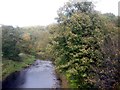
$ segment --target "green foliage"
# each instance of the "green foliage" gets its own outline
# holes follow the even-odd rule
[[[120,27],[120,16],[118,16],[118,19],[117,26]]]
[[[112,13],[106,13],[104,14],[103,14],[109,22],[111,22],[117,26],[118,24],[119,26],[118,21],[118,17],[117,17]]]
[[[73,1],[68,2],[62,7],[58,10],[58,18],[56,18],[58,22],[58,24],[52,24],[45,27],[39,26],[18,28],[15,28],[11,26],[2,26],[3,34],[3,39],[2,43],[3,55],[4,58],[8,58],[13,60],[17,60],[21,59],[23,61],[21,62],[17,62],[13,61],[3,60],[3,77],[5,77],[9,74],[14,71],[19,70],[25,66],[27,66],[33,62],[34,57],[28,56],[25,55],[28,54],[33,55],[38,58],[43,59],[49,59],[53,60],[53,61],[56,66],[57,71],[62,74],[65,75],[70,84],[70,88],[82,88],[86,89],[91,88],[100,88],[104,89],[109,88],[107,89],[112,88],[118,85],[120,85],[120,77],[119,79],[120,74],[119,70],[120,66],[120,56],[119,43],[120,43],[118,38],[120,34],[119,29],[118,31],[119,27],[120,17],[116,17],[114,14],[110,13],[102,14],[97,11],[94,10],[94,6],[92,2],[77,2]]]
[[[120,75],[119,70],[120,66],[119,61],[120,60],[119,57],[120,55],[119,50],[120,52],[119,47],[119,41],[118,36],[119,38],[120,33],[118,29],[118,28],[115,23],[112,22],[114,21],[109,21],[109,19],[107,20],[108,22],[106,24],[106,29],[104,33],[105,34],[103,42],[101,44],[101,49],[104,56],[104,61],[102,61],[102,64],[97,71],[96,75],[97,73],[97,75],[95,79],[96,83],[95,81],[95,85],[99,87],[100,88],[104,88],[102,89],[109,88],[116,88],[115,84],[116,86],[120,81],[119,77]]]
[[[49,34],[49,32],[44,28],[46,27],[38,27],[40,26],[35,27],[31,27],[15,28],[11,26],[2,26],[2,39],[3,37],[2,46],[3,46],[2,49],[3,56],[2,60],[3,58],[3,63],[2,68],[3,66],[2,73],[3,78],[4,80],[6,76],[7,77],[10,73],[21,70],[21,69],[26,67],[33,63],[35,59],[36,58],[43,59],[43,56],[45,60],[46,59],[45,52],[46,47],[49,39],[48,40]],[[38,57],[39,56],[41,57]]]
[[[118,40],[117,23],[116,25],[117,18],[116,16],[110,13],[106,14],[103,15],[94,10],[93,7],[94,5],[90,2],[67,2],[63,7],[59,9],[58,13],[58,17],[57,20],[59,23],[57,27],[55,33],[53,29],[53,32],[51,33],[52,39],[51,37],[51,42],[48,46],[49,53],[50,53],[56,65],[57,70],[62,73],[64,73],[69,81],[71,88],[93,88],[93,87],[106,89],[104,88],[110,88],[114,86],[119,81],[118,66],[119,68],[118,59]]]
[[[2,39],[3,37],[2,44],[3,47],[2,48],[3,57],[6,58],[13,60],[20,60],[19,54],[21,53],[30,54],[36,56],[40,56],[40,58],[45,57],[45,59],[47,55],[45,55],[45,53],[46,47],[49,41],[49,32],[46,27],[38,26],[30,27],[26,27],[18,28],[20,27],[15,28],[11,26],[4,26],[3,24],[2,29]]]
[[[27,67],[34,62],[35,58],[34,56],[29,55],[25,55],[24,59],[23,57],[22,60],[23,61],[25,62],[19,62],[10,60],[3,58],[3,60],[2,65],[3,63],[2,68],[2,79],[4,80],[7,76],[13,72],[18,71],[26,67]]]
[[[11,26],[2,26],[2,49],[3,57],[4,57],[14,60],[19,60],[19,56],[17,55],[21,52],[20,51],[17,47],[17,43],[19,43],[19,28],[15,28]]]
[[[100,18],[96,13],[92,13],[93,10],[91,8],[92,3],[83,2],[81,3],[74,3],[72,7],[74,7],[77,9],[70,17],[66,16],[66,13],[68,13],[71,11],[66,11],[63,13],[62,13],[64,16],[64,20],[60,22],[60,30],[58,36],[57,36],[54,38],[53,47],[54,52],[53,52],[55,59],[55,63],[57,67],[57,69],[61,72],[65,72],[68,79],[70,83],[72,88],[76,88],[74,87],[81,88],[90,88],[91,86],[91,82],[89,82],[90,77],[91,79],[91,75],[90,73],[94,71],[93,68],[93,67],[97,65],[99,66],[100,63],[103,59],[100,47],[98,43],[101,39],[100,40],[100,36],[102,33],[102,23],[103,23]],[[61,16],[60,18],[59,16],[59,20],[62,20]],[[87,7],[86,9],[83,7]]]
[[[27,53],[28,54],[35,55],[37,57],[42,58],[46,57],[45,53],[46,47],[49,41],[49,33],[46,27],[39,26],[36,26],[32,27],[24,27],[20,29],[20,32],[22,32],[21,35],[21,40],[18,46],[19,46],[19,50],[20,49],[22,53]]]

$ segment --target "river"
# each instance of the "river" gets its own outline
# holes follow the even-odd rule
[[[56,75],[55,72],[54,66],[51,61],[36,60],[31,66],[25,69],[18,72],[15,72],[8,76],[2,83],[2,87],[5,88],[60,88],[60,81],[58,80]]]

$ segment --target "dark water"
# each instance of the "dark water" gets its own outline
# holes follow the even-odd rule
[[[58,88],[60,87],[59,80],[57,80],[57,78],[55,74],[54,67],[54,66],[51,61],[48,61],[36,60],[35,63],[28,68],[18,72],[16,72],[7,77],[2,83],[3,88]]]

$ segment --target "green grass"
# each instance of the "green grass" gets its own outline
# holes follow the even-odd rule
[[[3,58],[2,63],[2,79],[4,80],[8,75],[12,73],[12,72],[19,71],[24,68],[28,66],[34,62],[35,58],[35,57],[30,55],[26,55],[26,57],[24,57],[24,58],[21,62],[10,60]]]

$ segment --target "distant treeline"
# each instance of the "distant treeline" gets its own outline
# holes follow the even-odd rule
[[[13,60],[18,60],[19,62],[21,53],[36,55],[38,54],[36,53],[38,53],[44,49],[47,44],[46,44],[48,41],[48,36],[49,38],[48,31],[44,29],[46,28],[41,26],[31,27],[22,27],[24,28],[9,26],[3,25],[2,28],[2,44],[3,48],[2,46],[3,57]],[[42,47],[42,50],[41,49]]]

